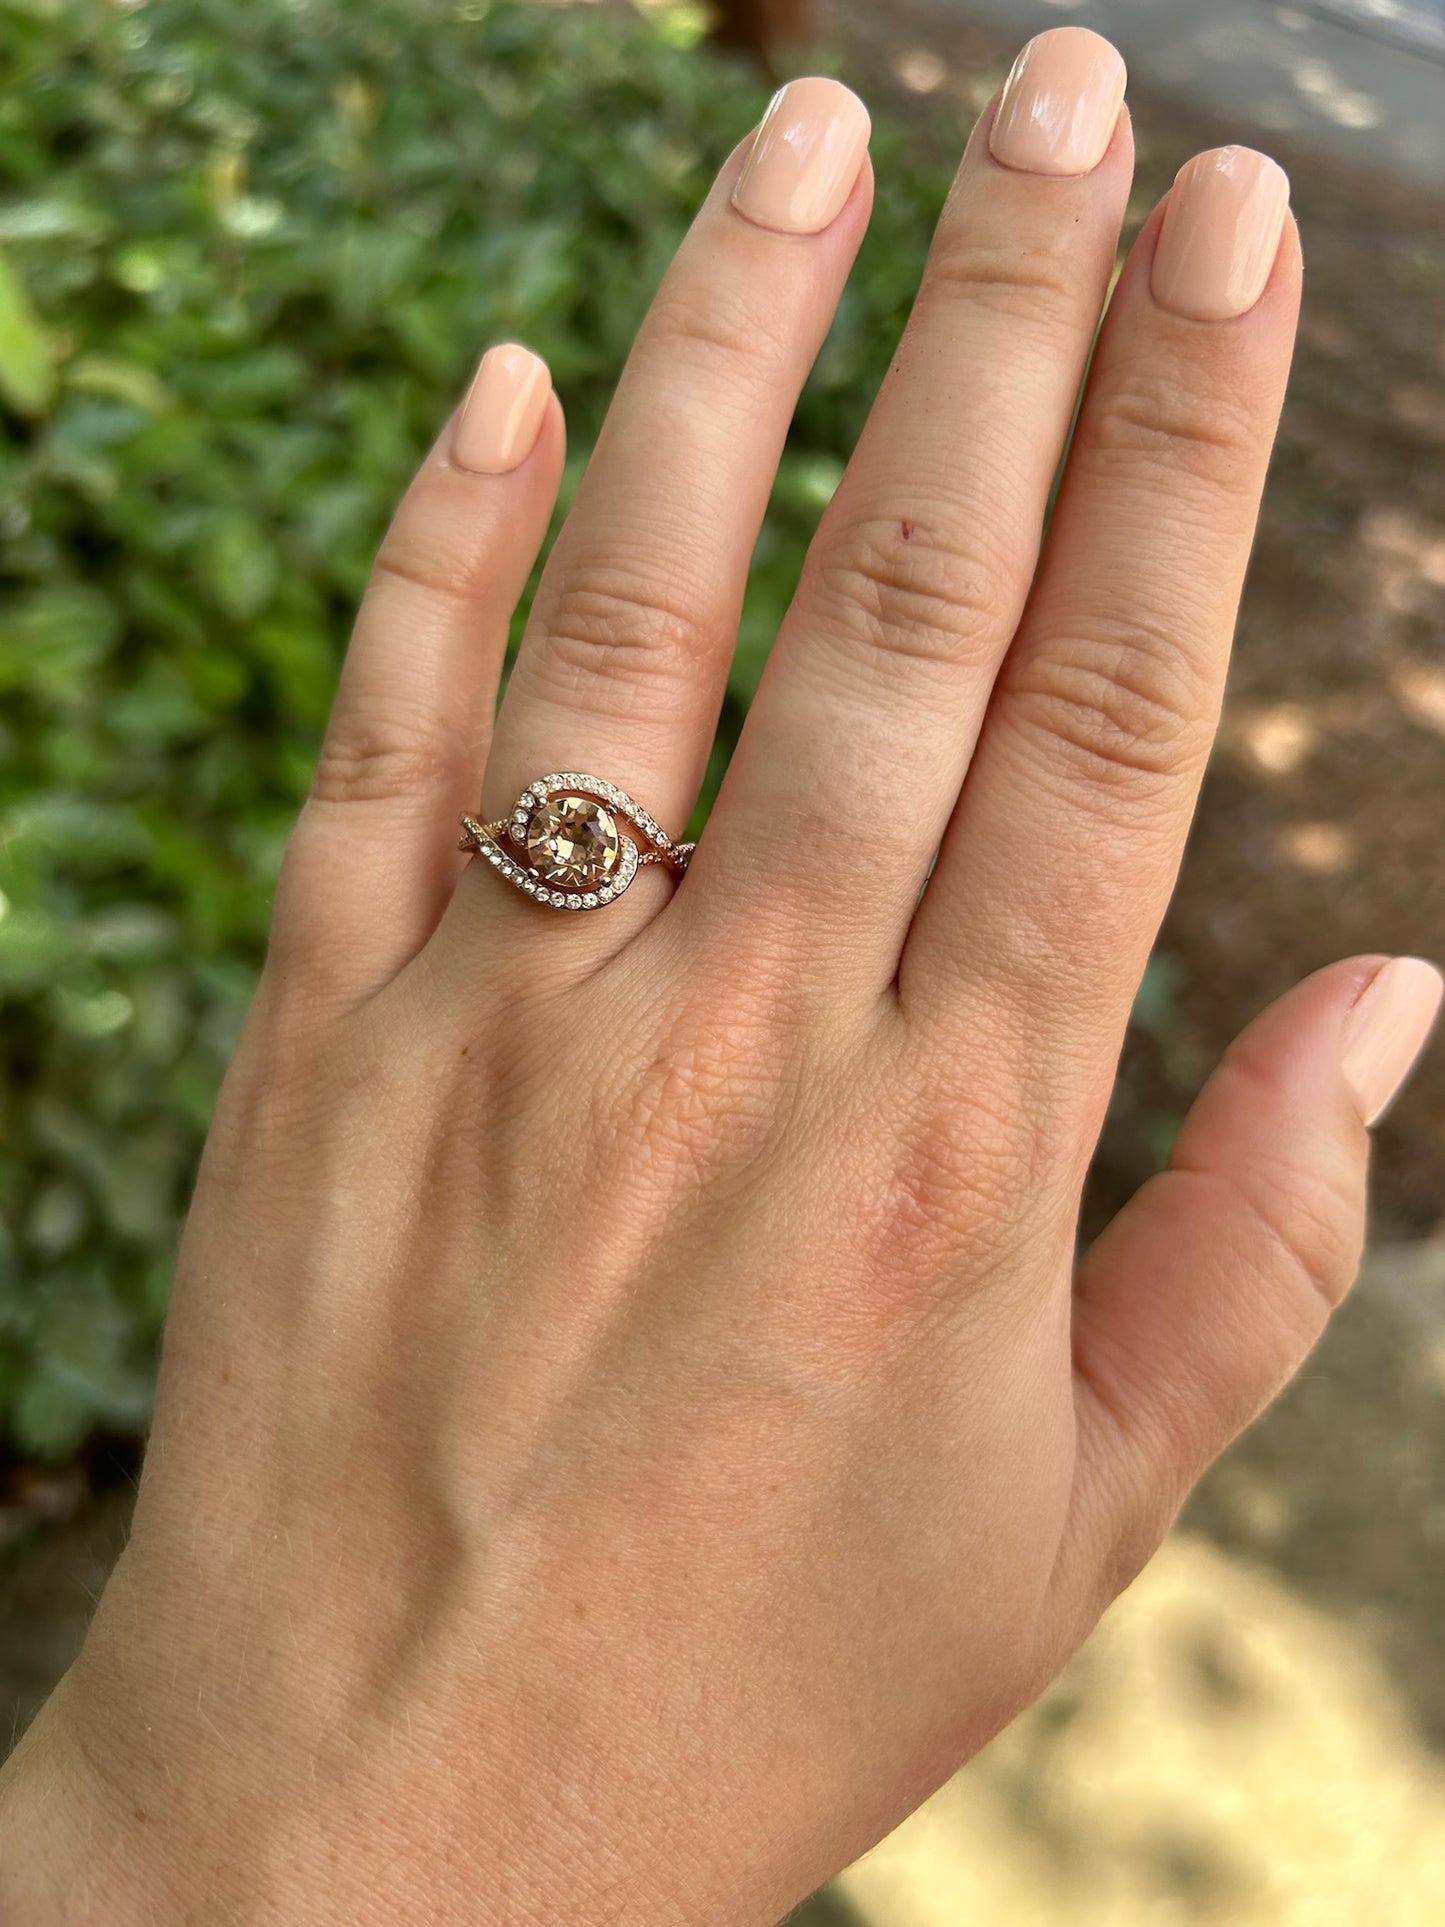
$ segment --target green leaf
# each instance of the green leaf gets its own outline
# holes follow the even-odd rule
[[[253,518],[237,510],[215,514],[203,531],[196,549],[196,563],[200,576],[222,612],[241,622],[256,617],[271,601],[278,575],[278,558],[265,532]]]
[[[46,413],[55,392],[56,374],[50,342],[21,279],[4,252],[0,250],[0,396],[16,414],[31,417]]]
[[[25,686],[50,702],[70,702],[84,691],[88,675],[104,660],[119,638],[119,613],[101,591],[80,584],[61,582],[0,606],[0,691]]]
[[[0,246],[6,250],[0,413],[0,1063],[0,1446],[64,1454],[97,1425],[141,1427],[176,1233],[223,1068],[258,977],[279,855],[308,781],[357,597],[395,502],[490,341],[515,334],[547,357],[569,418],[564,507],[571,501],[641,315],[718,164],[765,104],[763,83],[695,46],[700,9],[548,8],[507,0],[172,0],[142,8],[90,0],[0,0]],[[900,136],[877,116],[878,213],[797,417],[756,557],[722,727],[693,829],[699,828],[795,583],[803,552],[900,331],[947,174],[910,167]]]
[[[162,413],[175,404],[163,382],[149,368],[113,357],[83,354],[70,363],[65,372],[66,385],[81,392],[115,399],[152,414]]]

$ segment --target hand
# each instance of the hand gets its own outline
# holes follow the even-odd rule
[[[1354,1273],[1362,1229],[1367,1129],[1424,1038],[1440,989],[1427,965],[1360,957],[1305,982],[1247,1031],[1197,1103],[1162,1174],[1075,1265],[1077,1209],[1133,995],[1171,887],[1210,739],[1295,323],[1301,262],[1278,168],[1237,148],[1193,161],[1136,242],[1108,311],[1043,554],[1043,514],[1108,287],[1132,166],[1118,56],[1070,28],[1035,41],[969,144],[903,341],[816,542],[696,859],[679,887],[656,866],[602,911],[559,916],[452,849],[461,810],[499,817],[530,778],[566,767],[613,777],[677,832],[697,795],[728,667],[745,574],[793,407],[861,237],[871,197],[863,109],[831,81],[796,82],[727,165],[655,300],[541,590],[493,730],[507,622],[544,534],[563,459],[563,418],[539,362],[495,350],[402,503],[362,608],[314,788],[284,863],[270,961],[216,1117],[183,1248],[136,1528],[82,1654],[8,1770],[0,1912],[27,1923],[768,1922],[883,1834],[1037,1692],[1157,1543],[1192,1479],[1300,1363]]]

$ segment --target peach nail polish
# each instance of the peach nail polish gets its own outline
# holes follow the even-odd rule
[[[1346,1020],[1341,1069],[1365,1123],[1373,1124],[1383,1113],[1405,1081],[1429,1035],[1439,1011],[1445,983],[1436,967],[1420,959],[1402,956],[1385,963],[1362,993]]]
[[[829,78],[811,77],[791,81],[773,96],[732,194],[733,206],[746,218],[765,228],[798,235],[823,231],[843,208],[860,171],[870,136],[870,118],[862,103],[850,90]]]
[[[1247,312],[1260,297],[1272,271],[1289,202],[1289,179],[1271,158],[1244,147],[1231,146],[1197,155],[1180,170],[1169,194],[1152,270],[1151,289],[1160,305],[1187,319],[1228,320]]]
[[[1042,32],[1024,47],[1008,77],[990,135],[990,150],[994,158],[1009,169],[1049,176],[1077,176],[1089,173],[1101,162],[1109,146],[1125,93],[1126,69],[1122,57],[1108,41],[1088,29],[1070,26]]]
[[[451,456],[455,466],[475,473],[497,475],[513,470],[525,460],[535,444],[552,388],[547,364],[526,348],[508,343],[491,347],[481,359],[454,431]]]

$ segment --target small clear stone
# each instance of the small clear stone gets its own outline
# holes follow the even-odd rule
[[[610,886],[604,886],[596,893],[598,902],[603,903],[610,901],[614,893]]]
[[[582,899],[586,908],[597,907],[599,899],[597,894],[593,893],[589,893]]]
[[[551,902],[555,907],[566,908],[568,900],[561,892],[554,892],[551,896]]]

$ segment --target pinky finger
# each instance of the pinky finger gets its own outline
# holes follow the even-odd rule
[[[464,860],[456,851],[456,821],[475,802],[487,750],[510,622],[546,534],[563,466],[566,430],[545,363],[525,349],[504,343],[484,355],[470,390],[414,478],[382,543],[354,629],[311,790],[290,841],[279,881],[268,968],[272,983],[296,976],[343,1002],[358,1001],[391,979],[425,943],[441,914]]]
[[[1167,1169],[1144,1187],[1084,1256],[1074,1295],[1074,1345],[1079,1453],[1073,1520],[1058,1571],[1064,1615],[1091,1619],[1153,1553],[1193,1481],[1295,1373],[1353,1282],[1364,1235],[1368,1131],[1410,1071],[1439,1009],[1442,979],[1433,966],[1413,958],[1360,957],[1318,972],[1265,1011],[1237,1040],[1185,1119]]]

